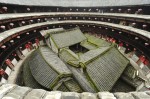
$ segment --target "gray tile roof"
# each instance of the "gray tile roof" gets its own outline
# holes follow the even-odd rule
[[[32,74],[34,78],[38,83],[46,88],[52,89],[53,85],[57,83],[62,77],[66,77],[71,76],[72,73],[71,72],[66,66],[58,57],[58,56],[47,47],[43,47],[45,46],[41,47],[37,50],[34,52],[33,53],[28,63],[29,66]]]
[[[96,37],[93,35],[86,34],[84,35],[88,38],[88,42],[90,42],[90,43],[95,45],[99,47],[104,47],[111,46],[111,43],[108,42],[102,39],[100,39]]]
[[[83,91],[79,85],[76,81],[75,79],[71,79],[69,80],[64,82],[65,86],[67,86],[68,89],[72,92],[83,92]]]
[[[63,62],[51,49],[46,46],[42,46],[41,48],[40,46],[40,52],[42,55],[42,56],[47,63],[48,63],[51,68],[52,68],[60,74],[71,74],[71,72]]]
[[[44,30],[40,31],[40,32],[42,36],[46,36],[52,33],[58,32],[59,31],[63,31],[65,29],[61,28],[54,28],[56,29],[52,29]]]
[[[132,79],[132,77],[133,79],[137,70],[131,65],[130,65],[128,66],[127,67],[124,72],[124,75]]]
[[[57,88],[58,91],[69,92],[70,91],[62,82],[61,86],[59,86],[58,90]]]
[[[118,79],[121,75],[128,64],[129,62],[124,56],[120,54],[120,53],[117,49],[113,47],[113,48],[110,49],[106,52],[108,53],[101,53],[103,54],[96,59],[90,63],[86,66],[86,70],[90,78],[98,89],[100,90],[98,91],[110,91]]]
[[[67,47],[78,43],[86,39],[86,38],[83,34],[80,29],[76,28],[73,29],[64,31],[65,32],[59,33],[51,34],[51,36],[57,47],[60,48]]]
[[[84,73],[81,72],[80,69],[72,67],[73,66],[68,66],[69,68],[72,72],[75,79],[76,81],[77,79],[77,81],[80,85],[83,90],[87,92],[96,92],[96,91],[91,85],[87,79]]]
[[[78,55],[77,55],[72,51],[68,48],[65,48],[61,49],[61,51],[59,53],[60,58],[66,62],[71,61],[78,61],[79,58]]]
[[[88,49],[88,50],[92,50],[97,48],[98,47],[94,44],[87,41],[84,41],[80,43],[80,45]]]
[[[27,59],[26,59],[23,65],[23,79],[25,86],[32,88],[36,89],[34,88],[38,89],[42,89],[43,88],[34,78],[31,73],[30,66],[29,68],[28,61],[31,59],[29,58]]]
[[[89,51],[85,53],[80,55],[79,58],[80,56],[80,61],[86,64],[91,62],[92,60],[96,58],[105,51],[109,49],[111,47],[102,47],[92,50]]]
[[[31,72],[36,81],[41,85],[47,88],[51,89],[52,86],[51,85],[56,82],[57,79],[56,78],[60,75],[50,67],[45,61],[40,54],[38,50],[34,52],[31,57],[28,64],[30,67]]]

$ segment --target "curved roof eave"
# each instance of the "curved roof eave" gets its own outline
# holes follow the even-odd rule
[[[0,0],[0,3],[11,4],[23,5],[34,6],[55,6],[70,7],[99,7],[114,6],[120,6],[135,5],[146,5],[150,4],[150,0],[136,0],[136,2],[133,0],[93,0],[95,1],[91,0],[71,0],[73,1],[69,0],[58,0],[60,1],[56,0],[38,0],[38,3],[37,0]]]

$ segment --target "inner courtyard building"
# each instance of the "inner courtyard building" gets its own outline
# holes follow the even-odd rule
[[[0,99],[68,99],[145,99],[150,99],[150,24],[150,1],[148,0],[104,0],[48,0],[24,0],[26,1],[18,0],[0,0]]]

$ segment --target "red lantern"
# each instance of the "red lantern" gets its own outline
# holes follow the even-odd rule
[[[123,45],[122,41],[120,44],[119,42],[119,46],[122,47]]]
[[[0,75],[3,75],[7,73],[2,69],[0,69]]]
[[[140,61],[144,63],[145,59],[145,56],[141,55],[139,59],[140,59]]]
[[[10,59],[6,59],[5,62],[7,65],[11,65],[11,63]]]
[[[147,64],[148,66],[149,62],[146,58],[145,61],[143,62],[146,66]]]

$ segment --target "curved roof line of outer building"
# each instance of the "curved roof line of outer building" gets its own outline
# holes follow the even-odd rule
[[[83,16],[81,17],[86,16],[92,17],[90,16],[99,17],[108,17],[113,18],[115,17],[119,19],[119,18],[123,19],[121,18],[130,18],[128,19],[133,18],[137,20],[139,19],[142,20],[146,20],[147,23],[149,19],[150,21],[150,15],[144,15],[132,14],[116,13],[102,13],[86,12],[43,12],[41,13],[25,13],[5,14],[0,15],[0,21],[5,20],[13,19],[14,17],[14,19],[17,18],[31,17],[46,16],[54,16],[52,17],[57,16],[68,16],[66,15],[75,16]]]
[[[134,5],[146,5],[150,4],[150,0],[136,0],[136,3],[135,0],[93,0],[95,1],[91,0],[37,0],[39,1],[35,0],[0,0],[0,3],[13,4],[22,5],[37,6],[55,6],[70,7],[99,7],[114,6],[119,6]]]
[[[87,24],[96,25],[100,25],[100,26],[102,25],[106,27],[110,27],[111,29],[111,27],[116,29],[119,30],[123,29],[124,30],[129,31],[134,33],[132,34],[139,35],[140,35],[145,38],[150,39],[150,36],[148,31],[146,31],[142,30],[127,26],[123,26],[116,24],[104,22],[87,21],[77,20],[69,20],[67,21],[59,21],[49,22],[45,22],[29,25],[28,25],[21,27],[12,29],[4,32],[0,34],[0,42],[1,42],[10,36],[14,35],[15,34],[24,30],[33,28],[38,27],[46,26],[46,25],[61,24]]]
[[[15,99],[19,97],[21,98],[28,99],[32,99],[34,98],[39,99],[37,98],[43,99],[47,99],[51,98],[56,99],[99,99],[97,98],[102,99],[128,99],[126,98],[131,99],[149,99],[150,97],[150,91],[140,92],[131,92],[127,93],[119,92],[115,93],[105,92],[92,93],[86,92],[81,93],[71,92],[66,92],[54,91],[48,92],[50,91],[46,91],[42,89],[32,89],[28,87],[22,87],[17,85],[11,84],[6,84],[6,83],[4,84],[0,83],[0,98],[6,99],[10,98],[8,99]]]

